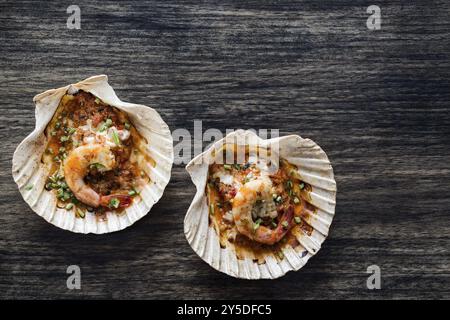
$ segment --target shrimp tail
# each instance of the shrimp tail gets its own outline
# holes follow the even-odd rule
[[[288,208],[284,209],[284,212],[281,217],[275,233],[276,235],[276,242],[280,240],[284,237],[285,234],[291,229],[295,222],[294,221],[294,209],[292,205],[291,204]]]
[[[289,207],[285,209],[284,208],[284,212],[280,219],[280,225],[284,225],[282,224],[286,221],[288,223],[287,227],[283,227],[288,230],[294,225],[294,220],[293,222],[294,216],[294,207],[291,205],[289,205]]]
[[[125,208],[130,206],[132,202],[132,197],[128,195],[117,194],[113,194],[111,195],[101,196],[100,201],[100,206],[107,207],[111,207],[113,200],[113,199],[117,199],[119,201],[118,208]]]

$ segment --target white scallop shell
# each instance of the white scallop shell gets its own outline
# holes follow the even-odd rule
[[[12,174],[24,199],[36,213],[55,226],[78,233],[92,233],[99,234],[122,230],[135,222],[147,214],[155,203],[160,199],[170,178],[173,161],[173,142],[170,130],[155,109],[146,106],[122,102],[116,95],[113,89],[108,83],[107,75],[100,75],[91,77],[80,82],[56,89],[52,89],[34,96],[36,124],[34,131],[21,142],[15,151],[12,163]],[[44,131],[55,112],[61,99],[67,92],[74,93],[81,89],[91,93],[106,103],[126,112],[137,129],[148,141],[147,152],[156,162],[155,168],[149,165],[147,171],[151,179],[150,183],[145,186],[141,193],[142,201],[136,202],[120,215],[112,212],[107,213],[106,219],[102,220],[97,219],[93,213],[87,212],[84,219],[76,218],[74,214],[64,209],[57,208],[55,195],[44,188],[45,183],[48,176],[48,171],[42,163],[41,158],[47,143]]]
[[[208,150],[194,158],[186,167],[197,190],[194,198],[187,212],[184,222],[184,230],[186,238],[193,249],[204,261],[217,270],[237,278],[252,279],[273,279],[283,276],[288,272],[298,270],[304,266],[310,258],[318,252],[327,236],[335,212],[336,196],[336,185],[332,167],[325,152],[313,141],[296,135],[292,135],[265,140],[260,138],[252,131],[236,130],[212,145]],[[272,255],[265,256],[265,263],[259,264],[251,259],[238,260],[233,248],[221,248],[219,239],[214,228],[209,225],[209,215],[205,190],[207,179],[209,163],[213,162],[212,151],[222,145],[229,139],[233,141],[248,141],[244,144],[256,144],[262,147],[266,147],[278,142],[280,157],[297,166],[300,175],[304,181],[312,186],[311,197],[311,204],[315,206],[317,211],[309,214],[308,222],[313,228],[313,232],[309,235],[302,233],[296,235],[300,245],[296,248],[287,247],[283,251],[283,258],[280,262]]]

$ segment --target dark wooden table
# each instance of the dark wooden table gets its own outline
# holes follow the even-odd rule
[[[450,79],[450,3],[443,1],[160,1],[93,2],[80,0],[75,3],[81,7],[81,30],[69,30],[66,26],[68,1],[13,1],[0,3],[0,106],[0,130],[2,145],[0,155],[0,298],[271,298],[295,299],[330,298],[450,298]],[[54,227],[32,212],[22,199],[11,176],[11,161],[14,148],[34,127],[33,96],[47,89],[61,86],[101,73],[107,74],[121,100],[150,105],[158,110],[171,129],[186,128],[192,132],[194,119],[202,120],[204,130],[211,128],[279,128],[282,134],[296,133],[314,140],[328,153],[334,167],[338,188],[336,215],[328,238],[319,253],[301,270],[274,281],[247,281],[237,280],[213,270],[192,251],[183,234],[183,219],[195,191],[183,165],[174,166],[171,181],[162,199],[145,218],[126,230],[102,236],[74,234]],[[73,264],[80,265],[82,272],[82,290],[66,289],[66,267]],[[367,7],[372,4],[380,5],[382,17],[381,31],[366,28]],[[382,290],[367,290],[367,267],[373,264],[380,266],[382,274]]]

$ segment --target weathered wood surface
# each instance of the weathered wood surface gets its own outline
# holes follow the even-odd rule
[[[450,4],[446,1],[256,1],[137,1],[109,2],[75,1],[81,8],[81,30],[67,30],[66,25],[68,2],[2,1],[0,5],[0,79],[0,131],[2,142],[0,184],[0,298],[284,298],[289,299],[334,298],[450,298],[450,182]],[[175,166],[171,181],[162,199],[146,217],[127,230],[102,236],[78,235],[55,228],[33,213],[22,199],[11,177],[11,160],[14,148],[34,127],[34,109],[32,98],[36,93],[103,73],[108,74],[112,85],[123,100],[151,105],[158,110],[171,129],[186,128],[192,131],[194,119],[203,120],[203,128],[279,128],[282,134],[296,133],[314,140],[328,153],[334,167],[338,188],[337,212],[329,236],[320,252],[301,270],[274,281],[240,281],[214,271],[191,250],[183,234],[183,218],[195,191],[183,166]],[[72,291],[66,289],[66,266],[77,263],[82,269],[82,290]],[[380,5],[382,12],[382,30],[372,32],[366,28],[366,8],[372,4]],[[372,264],[380,265],[382,273],[382,290],[372,291],[366,289],[366,268]]]

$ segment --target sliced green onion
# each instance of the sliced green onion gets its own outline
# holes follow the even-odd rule
[[[256,222],[254,223],[253,228],[255,231],[259,228],[262,221],[261,218],[258,218]]]
[[[69,136],[61,136],[60,140],[61,142],[65,142],[69,140],[70,139]]]
[[[70,135],[75,133],[76,132],[76,128],[69,128],[67,132],[69,133],[67,134],[71,134]]]
[[[64,190],[61,188],[57,190],[57,198],[59,199],[63,198],[64,194]]]
[[[284,228],[287,228],[289,225],[290,224],[286,221],[284,221],[281,223]]]
[[[80,218],[85,218],[85,212],[78,208],[77,209],[77,213]]]
[[[59,129],[61,127],[61,123],[60,122],[56,122],[55,127],[57,129]]]
[[[113,208],[117,209],[119,207],[120,203],[119,199],[115,198],[112,198],[110,201],[108,206],[111,208]]]
[[[298,197],[295,197],[293,201],[294,201],[295,205],[296,204],[300,203],[300,201]]]
[[[33,189],[34,186],[31,184],[29,186],[28,184],[25,188],[26,191],[28,191],[32,189]]]
[[[296,216],[295,218],[294,216],[294,221],[298,224],[302,223],[301,222],[301,218]]]
[[[305,185],[303,182],[299,184],[299,187],[302,191],[304,189]]]
[[[105,168],[105,166],[103,164],[99,163],[92,163],[90,166],[91,170],[92,169],[96,168],[97,170],[100,169]]]
[[[225,164],[223,165],[225,166],[223,166],[225,170],[231,170],[231,165]]]
[[[275,229],[277,226],[277,222],[276,224],[273,220],[272,223],[272,225]]]
[[[52,131],[50,132],[51,136],[56,136],[57,132],[56,134],[56,131]]]
[[[99,131],[102,132],[109,128],[113,123],[111,119],[108,118],[106,121],[101,124]]]
[[[127,123],[124,124],[124,126],[128,131],[131,127],[131,124],[127,122]]]
[[[70,203],[66,205],[65,208],[67,210],[71,210],[74,206],[74,204],[72,203]]]
[[[120,145],[120,140],[118,134],[116,130],[112,130],[112,135],[114,142],[116,145]]]
[[[127,193],[131,196],[135,196],[140,194],[139,193],[134,187]]]
[[[100,99],[98,98],[96,98],[95,101],[96,104],[99,104],[100,103]]]
[[[213,216],[215,211],[214,208],[214,204],[210,204],[210,208],[209,208],[211,216],[212,214]]]

